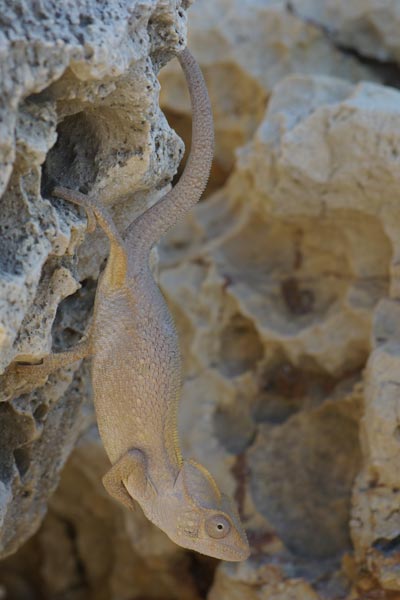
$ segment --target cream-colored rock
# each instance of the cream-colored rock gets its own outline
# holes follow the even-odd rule
[[[383,589],[397,589],[395,562],[384,557],[397,533],[396,493],[388,489],[398,479],[393,460],[397,454],[395,396],[390,396],[390,411],[386,413],[379,395],[383,393],[382,377],[369,367],[364,400],[375,408],[367,409],[362,449],[358,441],[358,427],[363,401],[363,370],[370,354],[373,327],[381,340],[397,329],[397,311],[387,309],[383,300],[398,289],[397,272],[400,210],[398,157],[400,153],[400,94],[395,90],[369,83],[355,85],[330,77],[290,76],[275,87],[263,121],[250,144],[240,151],[237,167],[224,188],[198,207],[162,246],[161,281],[177,317],[189,379],[186,383],[181,422],[186,449],[200,456],[234,494],[246,524],[255,554],[264,555],[267,566],[282,558],[295,569],[308,564],[299,586],[309,586],[320,577],[327,579],[322,597],[338,598],[351,588],[344,576],[336,575],[334,558],[351,551],[350,532],[360,560],[369,566]],[[389,484],[377,490],[380,504],[366,490],[360,475],[359,493],[353,496],[353,516],[350,504],[356,474],[374,447],[382,458],[382,476]],[[224,572],[215,582],[215,597],[257,597],[248,574],[239,581]],[[283,598],[294,581],[283,575]],[[388,523],[384,534],[373,522]],[[387,545],[377,553],[383,535]],[[392,385],[395,375],[386,374]],[[394,355],[392,374],[398,363]]]
[[[266,102],[275,85],[284,77],[291,74],[330,75],[353,81],[379,79],[379,75],[360,63],[353,57],[347,56],[337,49],[318,27],[293,13],[285,0],[197,0],[189,11],[188,43],[204,71],[211,98],[215,122],[216,140],[216,156],[215,177],[220,169],[225,173],[231,171],[235,158],[235,150],[249,140],[262,120]],[[182,114],[191,114],[184,81],[175,60],[161,72],[160,80],[169,84],[162,86],[161,105],[173,114],[179,113],[178,131],[186,132],[187,122],[182,123]]]
[[[366,563],[374,576],[378,579],[383,587],[392,590],[400,590],[400,575],[397,555],[398,551],[400,524],[399,504],[400,498],[398,463],[400,420],[400,402],[399,398],[400,380],[399,374],[400,360],[399,341],[400,306],[397,300],[384,299],[379,304],[375,312],[373,336],[373,349],[368,362],[366,373],[365,411],[361,424],[361,437],[364,460],[363,468],[356,482],[353,497],[352,535],[358,559]]]
[[[319,600],[320,596],[314,591],[310,585],[300,579],[293,579],[289,582],[285,580],[284,569],[279,565],[259,565],[245,564],[240,566],[224,564],[218,571],[212,588],[207,600]]]
[[[335,0],[292,0],[291,5],[296,13],[307,19],[319,24],[339,43],[349,49],[354,49],[363,56],[372,57],[380,61],[400,61],[400,44],[398,34],[400,23],[400,5],[397,0]]]
[[[268,212],[291,217],[302,215],[319,218],[337,211],[360,211],[379,218],[385,225],[396,218],[399,205],[399,161],[400,143],[396,132],[400,122],[399,95],[397,90],[369,83],[352,86],[341,81],[328,78],[293,77],[285,80],[277,86],[269,104],[265,119],[250,145],[239,153],[239,168],[250,168],[254,174],[256,192],[265,196],[263,204]],[[307,185],[307,200],[304,206],[299,203],[299,197],[304,198]],[[368,260],[375,260],[375,253],[369,253]]]

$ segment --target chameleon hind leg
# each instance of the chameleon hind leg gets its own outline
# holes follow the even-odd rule
[[[52,193],[56,196],[83,207],[86,210],[88,219],[88,231],[94,230],[93,215],[109,239],[110,245],[110,252],[105,271],[103,277],[104,277],[108,287],[115,288],[123,286],[126,280],[127,268],[127,255],[124,242],[116,227],[108,210],[92,197],[84,194],[78,191],[62,187],[55,187]]]

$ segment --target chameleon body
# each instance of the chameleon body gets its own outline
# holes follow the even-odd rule
[[[45,357],[41,364],[17,367],[24,376],[45,376],[57,368],[87,356],[92,356],[92,377],[96,415],[101,437],[112,466],[102,481],[110,494],[132,510],[139,503],[148,519],[162,529],[177,544],[220,559],[236,561],[248,558],[249,548],[245,533],[232,503],[219,489],[211,475],[202,465],[182,457],[177,434],[177,411],[181,388],[181,364],[175,327],[164,299],[150,272],[149,263],[150,250],[168,228],[174,224],[184,212],[199,200],[207,181],[213,153],[213,125],[207,90],[200,70],[187,48],[178,57],[186,77],[191,96],[193,117],[192,148],[185,170],[176,186],[129,226],[123,237],[118,232],[108,212],[94,198],[66,188],[55,188],[54,195],[84,207],[88,216],[88,229],[93,229],[97,221],[110,239],[110,252],[106,267],[99,281],[90,335],[73,349]]]

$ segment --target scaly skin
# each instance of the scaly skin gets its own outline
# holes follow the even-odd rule
[[[247,539],[233,505],[220,491],[208,471],[192,460],[184,460],[180,451],[177,429],[177,411],[181,388],[181,364],[175,327],[164,299],[149,270],[149,252],[162,235],[200,198],[208,178],[213,152],[213,125],[207,90],[199,68],[187,49],[178,56],[185,74],[191,96],[193,117],[192,148],[186,168],[177,185],[156,204],[134,221],[122,238],[116,229],[108,212],[93,198],[65,188],[56,188],[53,194],[86,208],[90,229],[97,222],[105,231],[110,241],[110,253],[107,265],[98,285],[91,334],[76,348],[46,357],[40,365],[16,367],[20,373],[42,379],[54,369],[88,355],[92,356],[92,375],[95,407],[100,434],[112,466],[102,481],[109,493],[131,509],[138,501],[146,516],[179,545],[220,559],[236,561],[246,559],[249,554]]]

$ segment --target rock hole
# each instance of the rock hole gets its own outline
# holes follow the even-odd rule
[[[26,447],[27,448],[21,447],[22,448],[17,448],[13,451],[16,466],[18,470],[20,476],[22,479],[29,469],[31,462],[31,453],[30,448]]]
[[[58,137],[56,144],[49,151],[42,169],[41,194],[49,198],[53,189],[57,185],[76,188],[85,193],[90,189],[97,174],[96,158],[99,146],[99,139],[94,118],[89,114],[83,111],[67,117],[60,123],[57,129]]]
[[[232,404],[218,407],[214,415],[214,428],[215,434],[219,441],[225,448],[229,452],[233,454],[240,454],[249,446],[255,434],[255,424],[250,415],[245,403],[237,397]]]
[[[316,369],[295,366],[283,358],[279,363],[271,366],[259,376],[259,393],[253,411],[253,417],[256,422],[267,422],[273,424],[280,424],[304,407],[306,402],[309,407],[319,405],[334,389],[338,382],[331,376]]]
[[[315,301],[314,293],[308,289],[301,289],[298,282],[293,276],[284,280],[281,284],[281,294],[289,311],[294,315],[299,316],[310,313],[314,307]]]
[[[350,518],[351,496],[354,479],[360,468],[361,458],[357,420],[345,414],[339,402],[323,405],[316,409],[295,414],[283,424],[275,427],[260,425],[255,443],[247,454],[251,475],[250,489],[255,505],[272,526],[285,545],[293,554],[302,558],[321,559],[337,557],[351,547],[348,524]]]
[[[216,559],[190,552],[189,557],[189,570],[197,590],[199,597],[206,599],[213,582],[216,569],[219,563]]]
[[[82,27],[86,27],[93,24],[94,23],[94,19],[93,18],[91,15],[81,14],[79,16],[79,25]]]
[[[13,406],[9,403],[0,403],[0,454],[1,458],[0,465],[0,480],[7,483],[13,475],[15,463],[19,471],[21,466],[21,472],[23,472],[26,465],[26,461],[23,455],[25,453],[26,458],[27,444],[33,437],[36,429],[32,417],[28,416],[24,417],[14,411]],[[20,452],[18,451],[25,446],[24,452]]]
[[[255,327],[251,321],[239,314],[235,314],[231,319],[229,323],[222,332],[220,342],[220,369],[223,374],[229,377],[237,376],[247,371],[255,368],[257,363],[263,356],[264,352],[262,343]]]
[[[33,414],[34,418],[39,421],[43,420],[44,418],[47,414],[49,410],[49,408],[46,404],[42,403],[35,410]]]
[[[373,544],[373,548],[386,555],[398,554],[400,550],[400,534],[392,539],[380,538],[376,540]]]
[[[260,393],[258,396],[253,412],[253,416],[256,422],[269,422],[273,424],[278,424],[283,422],[292,414],[296,412],[301,408],[306,391],[305,377],[301,370],[295,367],[289,362],[283,361],[261,375],[259,383]]]
[[[88,321],[93,308],[95,295],[97,287],[97,282],[91,279],[86,279],[81,282],[81,288],[71,295],[61,301],[58,307],[52,330],[53,340],[53,347],[55,351],[60,351],[73,346],[79,342],[86,330]]]

